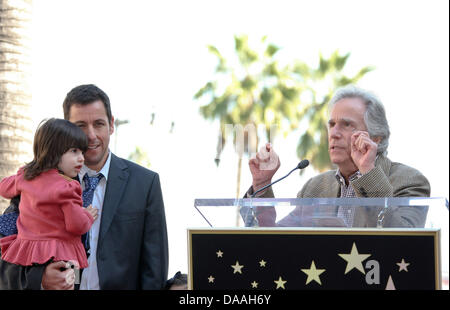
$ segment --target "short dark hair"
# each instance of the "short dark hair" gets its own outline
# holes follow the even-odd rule
[[[64,119],[69,120],[70,116],[70,109],[72,105],[77,104],[86,105],[94,102],[95,101],[100,100],[103,102],[109,122],[113,121],[112,120],[112,115],[109,97],[107,95],[105,92],[95,85],[91,84],[84,84],[86,85],[81,85],[74,88],[67,94],[65,99],[63,103]]]
[[[34,158],[31,162],[25,165],[24,170],[24,178],[29,181],[43,172],[52,169],[57,168],[62,155],[72,148],[79,148],[83,153],[87,151],[88,147],[88,139],[84,132],[76,125],[64,119],[50,118],[50,119],[41,121],[35,134],[33,145]]]

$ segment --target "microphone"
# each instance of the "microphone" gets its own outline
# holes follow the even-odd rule
[[[269,187],[278,182],[282,180],[288,176],[294,171],[298,169],[302,169],[306,168],[309,164],[309,162],[307,159],[303,159],[305,160],[300,161],[297,166],[288,173],[288,174],[277,180],[259,189],[251,195],[251,198],[254,198],[256,195],[258,193]]]

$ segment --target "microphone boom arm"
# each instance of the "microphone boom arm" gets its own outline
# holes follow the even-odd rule
[[[309,165],[309,161],[307,160],[303,160],[293,169],[286,175],[279,179],[273,182],[266,185],[254,192],[251,196],[251,198],[253,198],[257,195],[256,194],[273,185],[287,177],[294,171],[298,169],[302,169],[308,166]]]

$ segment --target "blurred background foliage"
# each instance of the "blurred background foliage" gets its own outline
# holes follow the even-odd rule
[[[150,168],[151,165],[148,153],[140,147],[138,146],[136,146],[135,150],[131,153],[129,155],[127,159],[140,165],[147,168]]]

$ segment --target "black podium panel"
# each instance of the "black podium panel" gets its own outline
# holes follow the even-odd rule
[[[190,255],[189,286],[195,290],[225,290],[229,289],[262,290],[355,289],[362,290],[409,289],[432,290],[440,288],[440,273],[439,230],[421,229],[400,230],[396,229],[316,229],[312,230],[274,229],[210,229],[206,230],[189,230],[189,247]]]

